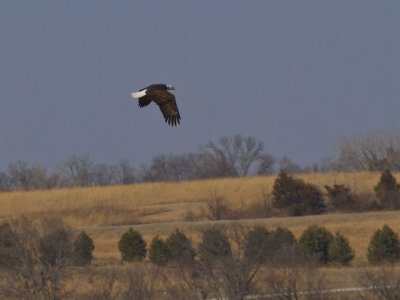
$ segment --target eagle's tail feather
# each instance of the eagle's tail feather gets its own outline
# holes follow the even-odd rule
[[[141,90],[143,91],[135,92],[131,93],[131,95],[132,97],[137,99],[142,97],[146,95],[146,91],[148,90]]]

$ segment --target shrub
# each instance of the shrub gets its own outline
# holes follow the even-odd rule
[[[376,197],[378,198],[380,204],[383,208],[390,209],[398,209],[400,206],[400,186],[397,182],[395,177],[391,173],[388,169],[381,174],[379,183],[374,187]]]
[[[163,239],[159,238],[159,236],[156,236],[152,241],[150,246],[149,253],[149,257],[150,261],[158,265],[166,265],[168,261],[169,261],[171,257],[171,253],[169,248]]]
[[[348,240],[339,232],[337,232],[333,239],[330,243],[328,253],[329,251],[329,261],[344,265],[349,263],[349,262],[353,260],[354,256],[354,251],[351,247]]]
[[[7,268],[14,267],[19,261],[18,257],[16,254],[16,246],[18,238],[13,231],[8,223],[4,223],[0,225],[0,268]]]
[[[195,256],[195,252],[191,244],[191,241],[187,238],[185,234],[176,229],[176,231],[170,234],[166,241],[166,244],[170,251],[170,256],[172,261],[185,263],[186,262],[191,262]]]
[[[273,186],[272,197],[272,203],[274,207],[280,209],[290,207],[295,204],[298,197],[296,189],[299,185],[302,185],[302,181],[295,179],[287,174],[284,170],[281,170],[276,179]]]
[[[326,228],[315,225],[311,225],[304,231],[299,239],[299,244],[302,249],[308,254],[317,258],[321,262],[326,264],[329,260],[329,246],[332,240],[333,240],[333,236]]]
[[[269,233],[265,227],[260,226],[256,226],[246,234],[245,239],[245,245],[244,254],[247,259],[256,260],[263,262],[267,260],[270,253]]]
[[[0,247],[5,246],[11,250],[11,256],[0,256],[0,265],[5,269],[1,269],[0,293],[3,299],[62,299],[65,295],[62,288],[62,283],[68,274],[66,267],[71,263],[70,254],[72,249],[71,234],[71,229],[65,228],[60,219],[45,219],[35,224],[28,218],[22,216],[17,219],[12,220],[9,225],[1,226],[0,231],[0,237],[4,234],[11,238]],[[5,265],[3,265],[3,260],[7,260]]]
[[[118,247],[121,253],[122,259],[125,261],[133,261],[137,260],[139,261],[143,259],[146,255],[146,243],[140,233],[136,231],[129,227],[129,230],[122,235],[118,243]]]
[[[224,196],[222,195],[218,195],[215,191],[210,197],[210,198],[207,202],[207,218],[210,220],[218,220],[229,219],[230,217],[231,211],[228,204],[225,200]]]
[[[400,247],[398,237],[396,233],[387,225],[385,225],[380,229],[376,230],[372,236],[369,245],[367,255],[368,261],[374,264],[379,263],[386,261],[391,262],[400,259]]]
[[[351,192],[350,188],[347,187],[343,185],[340,185],[334,184],[333,187],[328,186],[324,186],[327,191],[327,195],[328,201],[330,208],[335,209],[348,209],[353,207],[355,203],[355,198]]]
[[[73,245],[73,256],[74,264],[77,265],[81,266],[89,264],[93,258],[93,254],[94,246],[93,240],[87,235],[85,231],[81,231],[79,235],[76,238]]]
[[[72,257],[72,235],[70,231],[66,228],[61,225],[61,227],[56,228],[45,234],[41,239],[39,245],[39,249],[41,258],[44,262],[50,266],[55,267],[60,265],[69,264]]]
[[[277,227],[275,230],[271,231],[268,237],[269,243],[271,247],[272,252],[276,253],[280,251],[286,249],[291,248],[296,245],[296,240],[292,232],[286,228],[282,227]]]
[[[9,223],[2,223],[0,226],[0,247],[10,248],[12,247],[14,243],[13,234],[11,227],[10,227]]]
[[[322,195],[319,189],[313,185],[304,183],[302,180],[296,179],[290,176],[283,170],[281,170],[273,185],[273,205],[275,208],[288,209],[291,215],[317,214],[323,212],[325,208]]]
[[[204,231],[202,241],[199,245],[198,251],[201,259],[206,262],[212,263],[219,259],[226,257],[230,257],[232,254],[231,245],[226,234],[216,227],[212,227]]]

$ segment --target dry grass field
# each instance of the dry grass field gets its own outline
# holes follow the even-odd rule
[[[312,224],[324,225],[333,232],[340,231],[347,236],[356,252],[355,264],[362,264],[366,261],[365,256],[370,236],[376,229],[384,224],[391,226],[395,231],[400,232],[400,212],[378,212],[331,214],[315,216],[259,219],[211,222],[204,219],[188,222],[185,217],[190,212],[195,215],[205,209],[207,201],[214,195],[222,195],[232,208],[239,209],[266,198],[271,193],[275,176],[262,176],[258,177],[236,178],[197,181],[158,183],[143,183],[124,186],[115,186],[48,190],[25,192],[8,192],[0,193],[0,218],[4,220],[24,214],[35,219],[47,216],[55,216],[64,219],[65,223],[77,229],[84,229],[93,237],[95,244],[95,263],[99,264],[119,260],[117,242],[121,234],[129,227],[133,227],[142,232],[148,242],[157,234],[165,236],[177,228],[192,236],[195,241],[199,239],[199,234],[204,227],[216,224],[225,225],[233,222],[248,226],[263,224],[272,229],[278,226],[286,226],[298,237],[305,228]],[[357,193],[372,193],[380,175],[379,173],[322,173],[300,174],[295,176],[318,186],[323,190],[323,185],[344,184]]]

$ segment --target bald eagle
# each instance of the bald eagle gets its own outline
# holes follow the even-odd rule
[[[153,101],[158,105],[164,117],[166,123],[172,126],[175,126],[180,123],[180,114],[175,100],[175,96],[168,90],[175,90],[174,86],[163,84],[152,84],[138,91],[131,94],[133,98],[138,99],[138,103],[139,107],[144,107],[148,105]]]

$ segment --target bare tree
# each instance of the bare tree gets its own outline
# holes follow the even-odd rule
[[[370,171],[382,171],[385,169],[396,170],[400,170],[400,131],[395,131],[393,132],[368,132],[339,140],[337,145],[338,159],[335,165],[337,169],[347,171],[369,170]]]
[[[126,159],[124,159],[119,161],[116,167],[116,172],[117,182],[123,184],[130,184],[135,182],[136,180],[135,175],[135,171],[133,167],[129,161]]]
[[[0,172],[0,191],[7,191],[11,189],[11,184],[9,176],[4,172]]]
[[[187,173],[187,179],[199,179],[219,177],[226,176],[231,176],[225,174],[231,174],[228,172],[226,172],[227,168],[224,160],[218,162],[211,156],[201,147],[199,153],[190,153],[185,156],[185,161]]]
[[[46,184],[49,189],[55,188],[59,188],[63,186],[63,181],[62,174],[56,170],[52,172],[47,178]]]
[[[357,274],[356,282],[360,284],[367,289],[361,293],[360,298],[363,299],[382,299],[391,300],[400,299],[400,272],[396,266],[392,264],[381,264],[378,268],[368,269],[364,269]]]
[[[117,182],[116,173],[117,171],[115,166],[111,166],[106,164],[97,164],[94,168],[94,175],[93,173],[94,180],[94,184],[102,186],[107,185],[115,184]]]
[[[91,285],[90,295],[86,298],[96,300],[106,300],[121,299],[123,293],[117,286],[123,279],[121,267],[114,268],[106,267],[99,267],[95,268],[89,268],[89,282]],[[133,298],[136,299],[141,299],[139,298]]]
[[[8,243],[0,246],[3,255],[0,261],[0,268],[3,269],[3,279],[1,289],[1,293],[6,297],[21,299],[56,299],[60,298],[61,292],[61,282],[65,275],[65,268],[68,264],[64,254],[69,252],[68,248],[73,246],[65,242],[63,238],[67,237],[63,234],[59,235],[62,223],[56,222],[52,222],[50,227],[47,232],[42,232],[28,218],[22,217],[20,219],[12,221],[7,229],[8,233]],[[50,225],[49,221],[45,224]]]
[[[219,220],[228,219],[230,214],[230,209],[223,195],[218,194],[216,191],[213,191],[209,198],[207,202],[207,218],[211,220]]]
[[[303,171],[302,170],[302,169],[299,165],[294,162],[288,157],[286,155],[279,159],[278,164],[280,170],[284,170],[289,173],[294,173]]]
[[[261,155],[260,155],[258,168],[257,169],[257,174],[262,175],[268,175],[273,173],[274,171],[274,165],[276,162],[275,158],[270,154],[266,153]]]
[[[272,155],[263,152],[264,147],[262,142],[258,141],[252,137],[244,137],[237,135],[233,137],[224,137],[220,139],[218,143],[211,142],[199,148],[199,152],[178,155],[168,154],[161,154],[154,157],[149,165],[142,166],[139,176],[144,181],[177,181],[181,180],[233,176],[244,176],[248,175],[252,172],[258,174],[269,174],[273,172],[273,166],[275,161]],[[103,176],[111,173],[102,164],[94,168],[93,163],[88,162],[88,156],[71,157],[64,165],[64,172],[71,181],[81,183],[77,185],[85,185],[92,182],[103,182],[107,185],[111,180],[109,176]],[[115,170],[116,181],[122,183],[131,183],[135,181],[134,171],[127,160],[123,160],[117,166]],[[96,173],[96,168],[101,170]],[[88,170],[90,172],[82,172]]]
[[[27,162],[19,161],[18,162],[10,164],[8,168],[8,172],[9,182],[12,187],[16,189],[30,190],[34,189],[47,188],[46,179],[46,169],[42,165],[38,164],[32,165],[34,166],[29,166]]]
[[[253,239],[248,239],[249,231],[240,226],[233,225],[228,228],[221,229],[229,238],[233,245],[233,251],[225,255],[218,255],[218,259],[213,259],[211,262],[207,260],[201,260],[202,264],[201,268],[209,280],[217,285],[212,292],[222,297],[226,297],[227,299],[242,300],[248,295],[255,291],[253,283],[258,273],[265,261],[263,257],[265,253],[264,249],[259,248],[254,244],[259,244],[261,241]],[[248,249],[254,247],[250,256]],[[256,243],[251,245],[248,243]]]
[[[205,300],[212,296],[213,297],[222,297],[220,293],[220,289],[219,285],[215,281],[210,274],[205,264],[197,260],[193,260],[184,264],[180,264],[174,269],[174,273],[177,279],[177,287],[172,286],[169,292],[170,294],[176,296],[172,299],[188,299]]]
[[[131,299],[144,300],[148,300],[164,298],[166,296],[161,289],[161,281],[165,291],[165,289],[170,283],[169,279],[166,273],[167,270],[163,267],[151,264],[143,264],[136,263],[136,264],[128,267],[126,271],[125,291],[122,298],[127,300]]]
[[[234,137],[223,137],[219,139],[218,143],[211,142],[200,148],[200,152],[203,156],[203,159],[209,160],[209,165],[214,167],[212,169],[215,176],[244,176],[248,175],[252,167],[257,161],[261,161],[261,163],[265,165],[259,169],[264,171],[269,169],[273,163],[273,158],[269,154],[268,156],[263,152],[264,148],[263,143],[250,136],[244,137],[236,134]]]
[[[66,160],[61,167],[60,171],[63,175],[66,185],[73,186],[86,186],[93,185],[94,181],[94,172],[95,166],[94,162],[89,155],[85,154],[78,156],[73,156]]]
[[[324,288],[324,278],[318,271],[316,261],[307,256],[306,256],[295,248],[289,248],[287,249],[280,249],[280,251],[275,253],[272,266],[270,265],[264,278],[265,282],[276,299],[286,300],[299,299],[330,299],[329,295],[323,293]]]
[[[190,173],[193,173],[192,165],[186,155],[171,155],[173,154],[166,155],[162,154],[154,157],[149,167],[143,166],[142,169],[142,177],[144,181],[167,181],[171,180],[176,181],[184,179],[188,179],[192,177]]]

